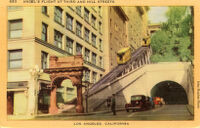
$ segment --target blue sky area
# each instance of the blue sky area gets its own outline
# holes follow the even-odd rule
[[[148,18],[150,22],[154,24],[155,22],[155,24],[158,23],[164,22],[168,20],[167,19],[165,15],[166,11],[167,11],[168,7],[163,7],[165,6],[161,7],[150,7],[150,9],[148,13]]]

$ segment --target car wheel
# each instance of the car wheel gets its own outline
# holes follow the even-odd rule
[[[127,112],[129,112],[129,109],[126,109]]]

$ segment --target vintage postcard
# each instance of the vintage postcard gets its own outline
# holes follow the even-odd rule
[[[1,68],[0,79],[1,83],[0,106],[0,127],[57,127],[96,128],[101,127],[118,128],[147,127],[196,128],[200,127],[200,97],[199,60],[199,25],[198,20],[200,17],[198,13],[200,10],[199,1],[191,0],[192,1],[185,0],[177,2],[169,0],[169,1],[153,0],[145,1],[131,0],[127,1],[117,0],[13,0],[5,1],[0,2],[1,19],[0,26],[1,49],[0,54]]]

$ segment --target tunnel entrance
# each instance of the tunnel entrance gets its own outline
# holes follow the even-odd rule
[[[161,82],[155,85],[151,90],[151,97],[162,97],[164,100],[166,104],[188,104],[188,100],[187,95],[183,87],[179,84],[175,82],[171,81],[164,81],[162,82]]]

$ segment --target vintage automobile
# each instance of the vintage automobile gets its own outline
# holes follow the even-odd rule
[[[134,110],[132,111],[141,110],[145,110],[149,109],[154,108],[154,104],[151,99],[151,98],[144,95],[133,95],[132,97],[131,95],[131,99],[130,103],[125,104],[125,108],[128,113],[129,111],[130,110]]]
[[[159,97],[155,97],[154,96],[153,101],[155,105],[160,105],[160,106],[164,104],[165,104],[163,98]]]

